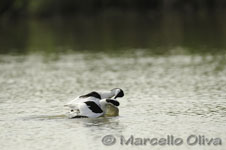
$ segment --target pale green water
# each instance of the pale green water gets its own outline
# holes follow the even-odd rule
[[[185,54],[177,55],[163,55],[159,56],[147,55],[145,51],[136,51],[133,53],[113,56],[106,53],[76,53],[57,55],[43,56],[39,54],[21,55],[0,55],[0,62],[0,136],[1,150],[24,150],[37,149],[60,150],[65,149],[69,150],[84,149],[155,149],[221,149],[225,149],[226,135],[225,131],[226,117],[226,95],[225,91],[226,83],[226,63],[225,54],[219,55],[189,55]],[[111,89],[115,87],[121,87],[125,92],[125,97],[120,100],[120,116],[111,118],[85,119],[69,119],[64,116],[65,111],[64,104],[76,96],[94,90]],[[168,135],[173,135],[184,139],[191,134],[204,135],[208,138],[221,138],[223,142],[221,146],[190,146],[185,143],[180,146],[124,146],[120,145],[120,136],[123,135],[127,138],[131,135],[142,138],[165,137]],[[116,144],[112,146],[104,146],[101,141],[102,137],[109,134],[114,135],[117,139]]]

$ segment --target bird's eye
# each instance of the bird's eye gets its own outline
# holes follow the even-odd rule
[[[71,110],[72,113],[74,110]]]

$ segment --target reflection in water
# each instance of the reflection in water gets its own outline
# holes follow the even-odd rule
[[[26,121],[30,121],[34,120],[38,121],[55,120],[53,121],[60,120],[67,122],[67,121],[74,122],[81,124],[82,123],[85,127],[100,126],[98,127],[105,126],[106,128],[115,129],[119,129],[119,125],[118,118],[116,117],[108,117],[90,118],[77,118],[71,119],[66,116],[68,115],[38,115],[36,116],[22,117],[22,120]],[[18,120],[18,119],[19,118],[15,119]]]
[[[28,22],[27,20],[12,20],[8,21],[0,20],[0,53],[7,53],[11,52],[16,53],[26,53],[28,44],[28,41],[30,34]]]
[[[151,53],[158,54],[181,53],[180,47],[182,47],[189,53],[194,53],[209,52],[214,53],[225,50],[226,46],[226,24],[224,12],[212,12],[211,15],[207,13],[186,16],[186,14],[172,11],[163,12],[157,17],[147,14],[135,14],[133,13],[123,14],[114,13],[106,15],[88,16],[76,16],[68,18],[42,19],[43,20],[34,19],[11,22],[0,22],[0,39],[1,45],[0,49],[1,53],[39,52],[52,53],[50,52],[81,51],[118,51],[120,53],[128,49],[148,49]]]
[[[24,117],[21,119],[26,120],[34,120],[32,119],[41,120],[50,120],[61,119],[65,119],[69,118],[65,115],[50,115],[52,116],[48,115],[41,115],[37,116],[34,116]]]

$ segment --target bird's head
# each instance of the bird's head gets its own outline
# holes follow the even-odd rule
[[[124,95],[124,93],[122,89],[118,88],[115,88],[111,90],[114,94],[114,99],[118,98],[119,97],[123,97]]]

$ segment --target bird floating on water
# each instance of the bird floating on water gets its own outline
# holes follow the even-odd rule
[[[74,99],[65,105],[66,106],[70,108],[69,117],[70,118],[96,118],[102,116],[117,116],[119,111],[117,107],[121,104],[116,100],[116,98],[125,96],[124,95],[124,93],[122,89],[118,88],[115,88],[109,91],[98,92],[94,91],[84,95],[79,96]]]

